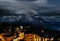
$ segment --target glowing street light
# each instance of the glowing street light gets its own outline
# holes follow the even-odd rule
[[[20,29],[23,29],[23,26],[20,26]]]
[[[43,33],[44,31],[45,30],[40,31]]]

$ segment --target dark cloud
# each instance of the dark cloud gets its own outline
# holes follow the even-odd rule
[[[34,0],[18,0],[21,1],[36,1]]]
[[[58,6],[56,4],[53,4],[53,3],[51,4],[51,2],[49,0],[0,0],[0,22],[6,22],[6,23],[14,23],[14,22],[25,22],[25,23],[31,23],[31,24],[39,24],[40,21],[40,18],[39,18],[41,16],[42,17],[42,16],[56,16],[56,15],[60,15],[60,8],[58,8]],[[51,19],[47,17],[48,19]],[[46,21],[47,19],[45,19]],[[53,17],[52,18],[54,19]],[[27,20],[29,20],[27,21]],[[44,19],[44,18],[43,19]],[[41,19],[42,20],[42,19]],[[49,20],[48,20],[49,21]],[[51,20],[50,20],[51,21]],[[42,23],[42,22],[41,22]],[[46,22],[45,22],[46,23]],[[54,23],[55,24],[55,23]]]

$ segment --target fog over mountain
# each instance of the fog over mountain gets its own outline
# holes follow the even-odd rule
[[[60,21],[59,20],[60,20],[60,18],[58,17],[60,15],[60,8],[59,5],[56,4],[60,4],[58,3],[58,0],[57,1],[54,1],[54,0],[52,1],[52,0],[51,1],[50,0],[0,0],[0,22],[4,23],[5,22],[5,23],[25,22],[25,23],[38,24],[40,22],[40,20],[42,21],[42,19],[44,19],[43,22],[41,22],[43,24],[44,20],[47,21],[44,23],[49,22],[50,24],[56,24],[57,25],[57,24],[60,24]],[[56,23],[54,22],[56,20]],[[41,20],[40,17],[42,18]],[[52,18],[51,16],[53,16]],[[45,18],[46,16],[47,18]],[[55,4],[55,3],[57,3]],[[55,26],[55,27],[57,27]],[[49,17],[48,17],[49,16]],[[51,17],[51,18],[50,17]],[[53,20],[52,20],[53,19]],[[56,19],[57,19],[57,20]],[[53,22],[53,23],[52,22]]]

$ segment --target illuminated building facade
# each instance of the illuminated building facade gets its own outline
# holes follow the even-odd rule
[[[11,32],[11,29],[12,27],[9,28],[6,33],[2,33],[0,34],[0,41],[2,39],[2,41],[20,41],[23,40],[23,41],[54,41],[55,37],[50,35],[51,34],[51,32],[54,33],[54,32],[51,31],[49,32],[48,30],[46,31],[46,29],[41,29],[39,30],[40,32],[38,34],[34,32],[34,29],[33,29],[33,32],[32,29],[30,28],[30,26],[27,26],[23,28],[23,26],[16,27],[14,28],[15,30],[14,30],[14,34],[12,34],[12,36],[10,35],[11,34],[10,32]],[[60,40],[60,38],[57,39]],[[27,32],[27,33],[26,33]],[[55,33],[56,34],[56,33]],[[54,35],[54,34],[53,35]],[[48,35],[49,35],[49,36]],[[51,36],[51,37],[50,36]]]
[[[50,38],[41,37],[35,34],[25,34],[25,36],[24,41],[48,41],[49,39]],[[50,41],[53,41],[53,38],[51,38]]]

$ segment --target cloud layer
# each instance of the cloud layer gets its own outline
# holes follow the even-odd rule
[[[11,15],[15,16],[14,15],[21,15],[22,14],[22,15],[25,15],[25,18],[30,20],[35,20],[31,16],[40,15],[41,17],[42,15],[53,15],[50,12],[54,12],[56,10],[56,14],[59,10],[55,8],[55,5],[49,4],[48,0],[31,0],[31,1],[28,1],[28,0],[0,0],[0,8],[1,10],[6,10],[5,12],[7,13],[2,13],[3,11],[0,13],[1,16],[4,16],[0,19],[5,20],[6,19],[8,21],[12,22],[11,20],[12,20],[11,17],[13,17]],[[19,18],[14,17],[13,19],[16,19],[14,21],[16,21],[16,20],[19,21]],[[57,10],[58,10],[58,11]],[[54,15],[54,14],[53,14]],[[5,16],[6,16],[6,17]],[[4,18],[5,17],[5,18]]]
[[[60,9],[58,8],[57,7],[55,4],[50,4],[48,0],[30,0],[32,1],[26,0],[0,0],[0,22],[12,23],[17,22],[22,22],[35,24],[39,24],[40,20],[41,19],[37,19],[41,16],[49,16],[47,15],[52,16],[53,14],[53,16],[56,15],[54,16],[59,15],[60,15]],[[52,17],[54,19],[55,18],[56,20],[55,16],[54,18]],[[4,9],[5,11],[6,12],[3,11]],[[46,18],[45,20],[47,20]],[[1,12],[1,10],[2,10],[2,11]],[[4,12],[4,13],[3,14],[3,12]],[[44,18],[43,17],[43,19],[44,19]]]
[[[32,2],[32,0],[28,2],[27,0],[21,0],[23,1],[19,0],[0,0],[0,3],[1,7],[0,8],[2,9],[9,10],[9,11],[14,13],[15,14],[19,14],[23,13],[24,14],[28,13],[29,15],[29,12],[37,14],[45,15],[41,13],[51,12],[53,10],[54,12],[55,8],[55,5],[49,4],[50,3],[46,0],[33,0]],[[56,10],[57,10],[57,9],[56,8]],[[0,13],[0,15],[1,15],[1,14]]]
[[[25,17],[26,19],[30,19],[31,20],[32,19],[33,20],[31,16],[33,15],[39,15],[38,11],[40,11],[40,9],[39,9],[41,6],[44,6],[45,7],[44,5],[47,5],[48,2],[47,2],[47,0],[33,0],[33,1],[32,0],[28,2],[27,0],[19,0],[17,1],[17,0],[0,0],[0,5],[1,5],[0,9],[3,9],[3,10],[8,10],[6,11],[7,13],[0,14],[0,15],[2,15],[3,17],[1,19],[6,21],[6,20],[11,22],[12,18],[9,18],[13,16],[7,16],[7,17],[5,17],[6,15],[20,15],[21,14],[25,15]],[[15,17],[14,17],[15,20],[14,21],[16,20],[19,21],[19,19]],[[8,13],[8,11],[10,12]],[[37,10],[39,10],[37,11]],[[5,20],[5,19],[7,19]],[[3,15],[4,15],[4,16]],[[5,18],[4,17],[5,17]],[[18,20],[17,19],[18,19]],[[13,22],[13,21],[12,22]]]

